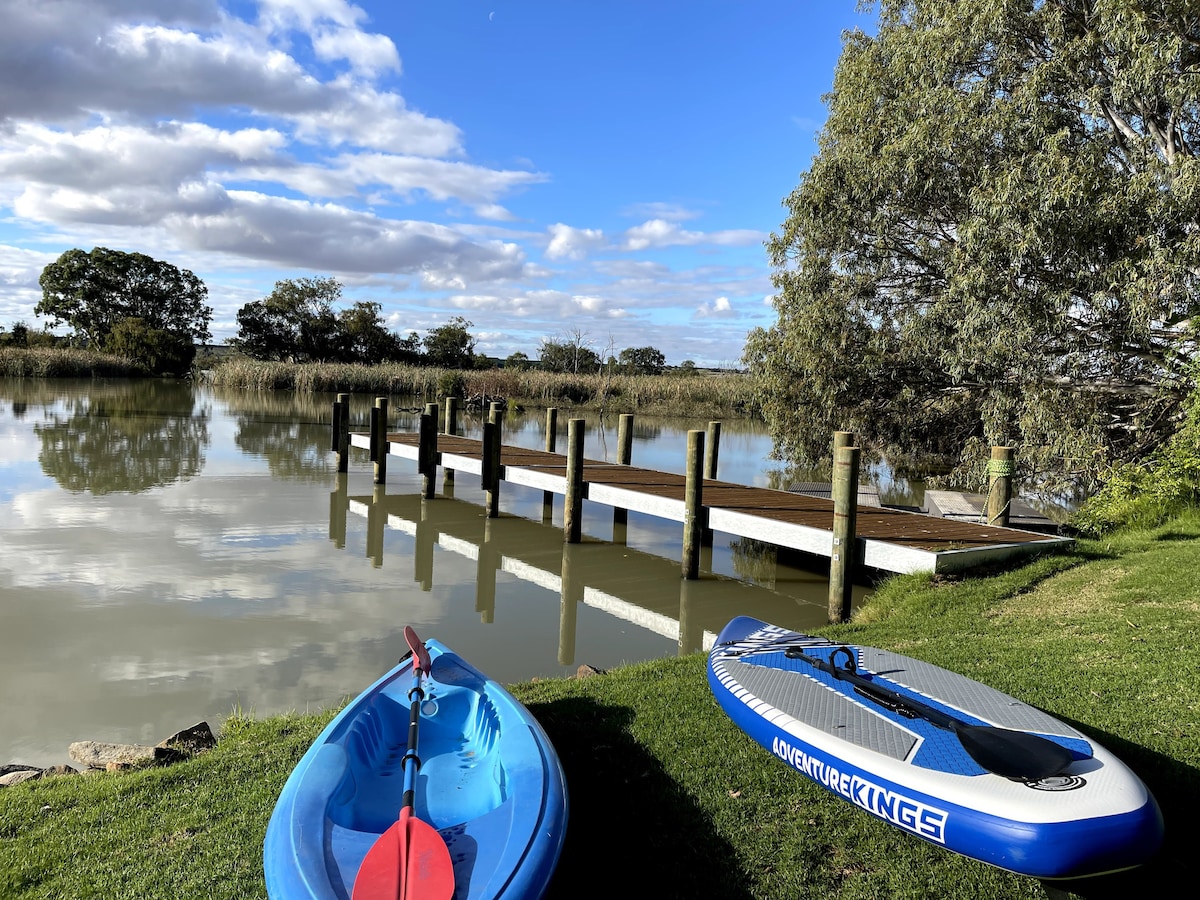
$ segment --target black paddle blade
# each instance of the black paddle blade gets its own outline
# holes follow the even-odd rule
[[[1061,774],[1072,761],[1072,755],[1067,749],[1058,744],[1034,734],[989,726],[980,726],[955,723],[950,728],[959,739],[965,751],[984,769],[1006,778],[1021,781],[1037,781],[1053,775]]]

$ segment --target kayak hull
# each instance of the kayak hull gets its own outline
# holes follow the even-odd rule
[[[709,655],[708,680],[716,700],[739,728],[789,766],[851,804],[923,840],[1007,870],[1044,879],[1079,878],[1132,868],[1148,860],[1162,843],[1163,823],[1156,801],[1135,774],[1109,752],[1060,720],[963,676],[895,653],[825,641],[742,616],[728,623]],[[825,661],[848,659],[845,646],[856,658],[859,673],[878,685],[972,724],[1028,731],[1068,748],[1072,760],[1063,772],[1035,782],[1012,780],[986,771],[968,754],[954,733],[883,706],[856,692],[854,684],[784,654],[788,645]]]
[[[425,680],[417,749],[420,760],[414,787],[414,815],[435,828],[447,844],[454,870],[456,899],[541,897],[556,867],[565,835],[568,807],[565,777],[553,745],[532,715],[501,686],[445,646],[434,640],[425,642],[433,664]],[[264,845],[264,869],[268,894],[274,900],[344,900],[351,895],[358,868],[376,840],[396,822],[403,802],[403,761],[406,750],[413,680],[411,663],[404,661],[382,677],[343,709],[325,728],[291,773],[270,819]]]

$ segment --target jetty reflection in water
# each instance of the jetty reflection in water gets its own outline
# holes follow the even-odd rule
[[[735,614],[752,615],[798,629],[814,629],[826,623],[828,582],[822,575],[793,568],[781,579],[773,550],[741,542],[726,545],[732,562],[742,557],[740,569],[755,568],[754,577],[772,585],[766,589],[713,573],[713,544],[706,545],[700,567],[707,577],[697,581],[680,578],[680,562],[628,547],[628,525],[614,525],[616,542],[592,539],[579,544],[564,543],[561,524],[556,525],[554,515],[537,522],[520,517],[488,518],[482,506],[454,499],[452,486],[433,500],[417,494],[389,495],[385,485],[375,486],[371,495],[349,495],[346,477],[331,495],[330,537],[339,548],[345,548],[347,511],[366,519],[364,554],[376,568],[384,566],[386,529],[391,529],[411,539],[411,545],[397,547],[395,565],[406,565],[411,557],[412,579],[428,592],[434,581],[435,547],[476,563],[475,608],[484,624],[494,623],[497,614],[497,581],[499,572],[559,597],[557,662],[564,667],[578,663],[576,650],[579,606],[587,606],[646,631],[676,642],[680,655],[710,649],[720,628]],[[855,587],[856,602],[862,601],[866,589]]]

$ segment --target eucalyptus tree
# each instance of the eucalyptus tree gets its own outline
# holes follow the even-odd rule
[[[750,335],[743,355],[781,456],[811,461],[824,455],[831,429],[850,429],[881,449],[959,455],[963,476],[989,443],[1016,444],[1023,463],[1048,480],[1090,488],[1106,462],[1142,458],[1176,428],[1182,398],[1192,389],[1184,364],[1195,353],[1200,241],[1200,9],[1182,0],[881,0],[877,34],[846,33],[815,158],[786,202],[787,219],[767,243],[774,271],[777,322]]]
[[[543,338],[539,345],[538,352],[539,366],[546,371],[574,374],[593,374],[603,365],[600,356],[590,346],[586,334],[577,328],[561,339]]]
[[[256,359],[302,362],[341,360],[344,342],[334,305],[341,300],[342,285],[333,277],[304,277],[277,281],[271,293],[261,300],[245,304],[237,313],[238,336],[229,342],[242,352]]]
[[[618,356],[619,364],[626,370],[635,374],[644,374],[655,375],[662,374],[665,368],[665,357],[663,353],[653,346],[630,348],[623,349]]]
[[[132,347],[146,352],[139,360],[156,368],[158,361],[169,361],[168,370],[187,369],[195,352],[195,343],[209,341],[212,310],[207,304],[207,287],[193,272],[142,254],[97,247],[89,252],[77,248],[65,252],[44,268],[38,281],[44,293],[34,312],[49,318],[52,325],[67,324],[78,338],[94,349],[127,353]]]
[[[472,322],[461,316],[455,316],[443,325],[429,329],[423,341],[425,360],[429,365],[454,369],[471,369],[476,367],[475,347],[476,343],[469,330],[473,326]]]

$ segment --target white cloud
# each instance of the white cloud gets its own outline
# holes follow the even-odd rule
[[[673,246],[717,245],[728,246],[743,246],[762,242],[766,237],[765,233],[744,229],[709,232],[687,231],[682,229],[675,223],[660,218],[651,220],[627,230],[622,245],[627,250],[640,250]]]
[[[564,259],[579,260],[585,257],[588,250],[603,244],[604,236],[601,230],[576,228],[560,223],[555,223],[547,228],[551,238],[544,255],[549,259]]]
[[[719,296],[711,304],[706,302],[697,307],[695,315],[699,318],[734,318],[736,315],[728,298],[724,296]]]
[[[151,22],[131,22],[109,18],[103,4],[76,6],[68,1],[48,7],[43,15],[31,14],[27,4],[6,18],[0,42],[0,121],[32,120],[55,124],[84,121],[98,114],[115,121],[190,116],[198,109],[224,107],[288,124],[302,140],[337,145],[346,143],[403,153],[436,156],[461,153],[461,131],[453,124],[408,110],[402,96],[343,75],[324,83],[303,69],[297,60],[233,20],[218,21],[210,3],[193,3],[198,19],[214,30],[195,32],[163,25],[155,3],[153,12],[134,5],[125,14],[141,14]],[[316,53],[358,52],[359,66],[371,71],[387,67],[386,36],[346,32],[318,37]],[[346,4],[323,4],[335,13]],[[79,12],[79,20],[57,16]]]

